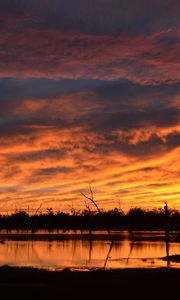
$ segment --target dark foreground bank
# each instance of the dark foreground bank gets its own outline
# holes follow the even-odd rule
[[[168,269],[164,268],[160,269],[126,269],[109,271],[97,270],[99,271],[81,272],[72,272],[67,270],[59,272],[53,272],[41,270],[22,268],[0,267],[0,293],[1,299],[179,299],[180,295],[180,269]]]

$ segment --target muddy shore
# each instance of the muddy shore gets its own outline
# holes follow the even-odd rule
[[[0,293],[1,299],[74,299],[155,299],[178,299],[180,292],[180,269],[161,268],[159,269],[131,269],[109,270],[101,270],[85,272],[73,272],[68,269],[66,269],[60,272],[47,271],[28,268],[19,268],[4,266],[0,268]]]

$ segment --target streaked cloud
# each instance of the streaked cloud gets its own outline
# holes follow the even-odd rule
[[[73,203],[78,208],[85,205],[79,191],[87,192],[90,182],[100,205],[105,208],[115,207],[120,201],[124,209],[137,205],[145,207],[161,206],[167,200],[172,207],[180,208],[179,198],[180,120],[180,63],[179,59],[180,45],[180,28],[179,17],[180,5],[177,0],[130,1],[106,0],[87,1],[39,0],[1,0],[0,5],[0,158],[1,169],[0,182],[0,211],[9,211],[13,208],[26,208],[30,205],[32,209],[38,207],[41,202],[44,207],[52,207],[56,209],[69,209]]]

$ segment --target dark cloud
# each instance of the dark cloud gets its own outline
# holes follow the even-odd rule
[[[140,139],[135,142],[137,143],[133,143],[132,140],[133,135],[125,136],[123,134],[117,137],[115,134],[110,135],[104,134],[104,141],[101,143],[98,142],[98,140],[90,145],[86,145],[83,147],[84,151],[98,153],[103,156],[107,156],[111,153],[122,153],[127,156],[137,158],[143,160],[154,156],[155,157],[161,156],[170,151],[179,147],[180,145],[180,134],[170,134],[164,139],[160,136],[158,134],[152,133],[147,140]],[[147,168],[147,172],[148,170],[152,171],[153,170]]]
[[[7,155],[7,159],[9,163],[17,162],[15,163],[21,162],[25,162],[32,163],[38,161],[42,161],[45,159],[50,159],[59,160],[57,161],[63,160],[66,155],[66,149],[62,149],[62,148],[60,149],[50,149],[38,151],[26,152],[19,154],[11,154]]]
[[[13,105],[13,101],[20,101],[28,99],[33,99],[37,100],[46,99],[54,99],[65,94],[77,92],[84,90],[94,89],[102,86],[111,85],[107,81],[95,80],[85,80],[83,79],[79,80],[75,80],[65,79],[55,80],[43,78],[34,78],[22,80],[18,80],[15,78],[0,78],[0,102],[2,106],[4,101],[6,106],[8,101],[11,101],[11,105]]]
[[[0,72],[1,76],[29,77],[70,78],[117,79],[124,78],[145,83],[154,82],[154,84],[169,81],[179,81],[179,26],[179,1],[145,1],[141,0],[131,1],[96,1],[40,1],[13,1],[1,1],[0,6],[1,33],[0,40]]]
[[[60,173],[65,174],[72,173],[73,170],[74,172],[75,168],[67,167],[56,167],[54,168],[45,168],[39,169],[37,173],[33,175],[40,176],[51,176],[56,175]]]
[[[111,0],[111,2],[108,0],[85,0],[87,1],[79,0],[75,1],[71,0],[66,1],[64,0],[34,0],[28,1],[24,0],[2,0],[0,4],[0,10],[2,15],[7,14],[7,15],[20,14],[26,16],[26,21],[29,26],[39,26],[46,28],[56,29],[66,31],[74,31],[98,34],[132,34],[147,33],[165,28],[179,25],[178,17],[179,3],[177,0],[170,0],[166,1],[160,0],[153,0],[149,1],[141,0],[132,1],[128,0]]]
[[[126,155],[142,158],[142,159],[154,156],[157,156],[157,152],[158,153],[162,155],[166,152],[170,150],[170,148],[173,148],[172,145],[169,145],[156,135],[154,135],[147,141],[139,141],[139,142],[135,144],[127,143],[122,143],[116,146],[118,151],[125,153]]]
[[[42,100],[47,99],[49,104],[53,106],[53,100],[58,99],[60,104],[62,96],[72,95],[76,98],[76,102],[80,101],[79,97],[80,97],[79,93],[83,92],[83,97],[84,101],[88,98],[90,93],[95,95],[89,100],[91,106],[98,101],[101,105],[101,110],[106,109],[111,105],[111,110],[114,106],[116,112],[118,107],[124,109],[134,107],[159,107],[160,104],[164,108],[172,105],[172,101],[174,97],[180,94],[180,86],[178,83],[170,84],[163,84],[155,86],[150,85],[145,86],[125,80],[114,81],[92,80],[85,80],[81,79],[77,80],[72,80],[64,79],[59,80],[45,79],[33,79],[19,80],[8,78],[0,79],[0,99],[1,109],[0,113],[2,117],[9,112],[10,114],[14,111],[18,110],[18,105],[20,105],[27,100],[34,100],[34,103]],[[67,101],[71,101],[71,96]]]
[[[162,127],[178,125],[180,118],[180,112],[177,108],[163,109],[152,109],[148,111],[134,110],[130,108],[129,111],[122,112],[98,114],[98,112],[94,118],[91,114],[86,121],[87,127],[94,131],[110,131],[119,129],[124,130],[129,130],[146,127],[153,126]]]
[[[167,137],[167,143],[170,149],[172,148],[172,149],[180,146],[180,133],[175,133],[177,134],[172,134]]]
[[[148,141],[140,141],[138,146],[132,145],[133,133],[134,130],[142,130],[149,128],[165,129],[178,126],[180,119],[180,113],[178,108],[173,105],[173,98],[179,97],[180,87],[178,84],[164,84],[156,86],[144,86],[126,81],[63,80],[33,79],[25,80],[1,79],[0,84],[2,88],[0,94],[1,111],[0,134],[2,141],[2,145],[15,142],[14,138],[18,136],[19,145],[24,142],[32,143],[38,139],[40,134],[45,132],[67,130],[70,132],[75,128],[79,128],[80,135],[93,134],[97,134],[102,136],[101,147],[98,141],[95,140],[93,145],[94,149],[100,149],[104,151],[118,150],[122,152],[133,153],[152,153],[152,149],[157,149],[163,145],[163,139],[158,137],[152,138],[153,134],[149,135],[150,143],[152,147],[149,146]],[[55,151],[52,144],[52,150],[29,153],[22,154],[16,157],[17,161],[21,160],[34,161],[47,157],[58,156],[62,150]],[[39,103],[46,97],[45,104],[34,110],[30,111],[26,105],[26,101],[33,98],[34,104]],[[178,137],[173,133],[168,138],[169,141],[167,149],[178,147]],[[87,151],[92,151],[91,142],[89,148],[87,140],[83,145],[83,149]],[[122,136],[117,135],[117,131],[123,131]],[[67,145],[72,148],[73,140]],[[25,104],[25,108],[19,109],[19,106],[23,108]],[[67,107],[70,107],[67,112]],[[80,114],[78,108],[81,110]]]
[[[123,78],[144,84],[159,84],[162,82],[179,82],[179,67],[178,60],[173,60],[178,57],[179,49],[179,43],[177,42],[168,47],[168,52],[164,50],[164,46],[156,43],[164,36],[167,38],[173,36],[173,30],[169,32],[161,32],[144,37],[140,36],[136,37],[124,36],[112,37],[114,36],[103,36],[79,34],[78,32],[65,34],[64,32],[53,31],[49,30],[31,29],[26,32],[17,33],[14,39],[14,32],[8,29],[1,33],[0,72],[1,77],[11,76],[20,77],[34,77],[63,78],[82,78],[91,79],[114,80]],[[5,37],[8,31],[7,37]]]

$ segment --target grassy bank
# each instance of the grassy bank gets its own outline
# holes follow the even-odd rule
[[[87,272],[73,272],[66,270],[59,272],[54,272],[34,269],[22,268],[0,267],[0,294],[3,299],[12,299],[16,297],[16,299],[135,299],[178,299],[179,295],[179,289],[180,269],[168,269],[164,268],[158,269],[125,269],[108,271],[102,270]]]

